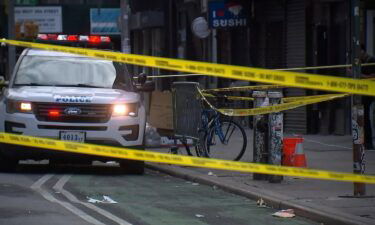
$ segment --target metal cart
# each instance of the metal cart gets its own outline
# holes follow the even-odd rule
[[[172,99],[173,115],[174,139],[175,145],[171,148],[171,152],[177,154],[178,150],[177,141],[179,140],[185,147],[188,155],[192,155],[187,140],[189,139],[193,140],[193,145],[196,149],[199,148],[200,133],[199,130],[201,126],[201,115],[202,111],[201,104],[201,100],[198,91],[199,83],[193,82],[174,82],[172,86]]]

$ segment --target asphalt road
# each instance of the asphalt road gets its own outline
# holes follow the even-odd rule
[[[258,207],[254,201],[228,193],[216,188],[186,181],[163,174],[156,171],[146,170],[146,174],[142,176],[135,176],[123,174],[121,170],[115,165],[105,166],[67,166],[51,167],[47,165],[33,165],[27,164],[19,166],[15,173],[0,173],[0,224],[25,224],[29,225],[52,224],[160,224],[289,224],[317,224],[299,217],[290,219],[272,217],[274,209]],[[90,203],[88,199],[103,201],[105,196],[110,197],[103,203]],[[112,200],[118,203],[108,203]]]

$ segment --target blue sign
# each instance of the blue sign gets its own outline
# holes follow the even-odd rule
[[[209,7],[209,24],[210,28],[224,28],[243,27],[248,25],[248,21],[247,10],[244,5],[236,1],[215,1],[213,2],[209,2],[208,9]]]
[[[120,34],[119,28],[118,27],[118,23],[120,15],[120,9],[118,8],[93,8],[91,9],[90,10],[90,30],[91,34],[98,34],[102,35],[103,34],[107,35]]]

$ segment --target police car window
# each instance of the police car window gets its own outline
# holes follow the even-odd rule
[[[93,59],[80,57],[44,56],[24,56],[16,75],[14,85],[25,85],[29,84],[55,86],[80,86],[110,88],[112,88],[116,77],[116,69],[111,61]]]
[[[129,65],[125,64],[116,62],[112,63],[114,64],[117,74],[113,87],[116,88],[123,89],[129,91],[134,91],[134,86],[133,86],[131,81],[129,72],[127,66]]]

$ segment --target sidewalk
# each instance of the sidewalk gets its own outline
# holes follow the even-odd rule
[[[227,171],[207,169],[148,163],[148,167],[154,169],[162,171],[172,175],[218,187],[234,193],[248,197],[255,200],[262,198],[268,206],[280,209],[294,208],[297,214],[325,224],[375,224],[375,185],[366,184],[366,192],[368,196],[373,198],[352,198],[353,192],[353,184],[348,182],[340,182],[290,177],[284,177],[284,182],[277,184],[273,184],[266,181],[254,181],[251,174]],[[338,136],[304,135],[304,148],[307,159],[308,168],[347,172],[351,173],[353,169],[352,154],[352,143],[351,136]],[[375,151],[366,151],[365,159],[366,161],[366,174],[371,175],[375,175]],[[248,162],[252,162],[252,132],[248,131],[248,145],[246,153],[241,161]],[[151,149],[157,151],[168,152],[168,149]]]

